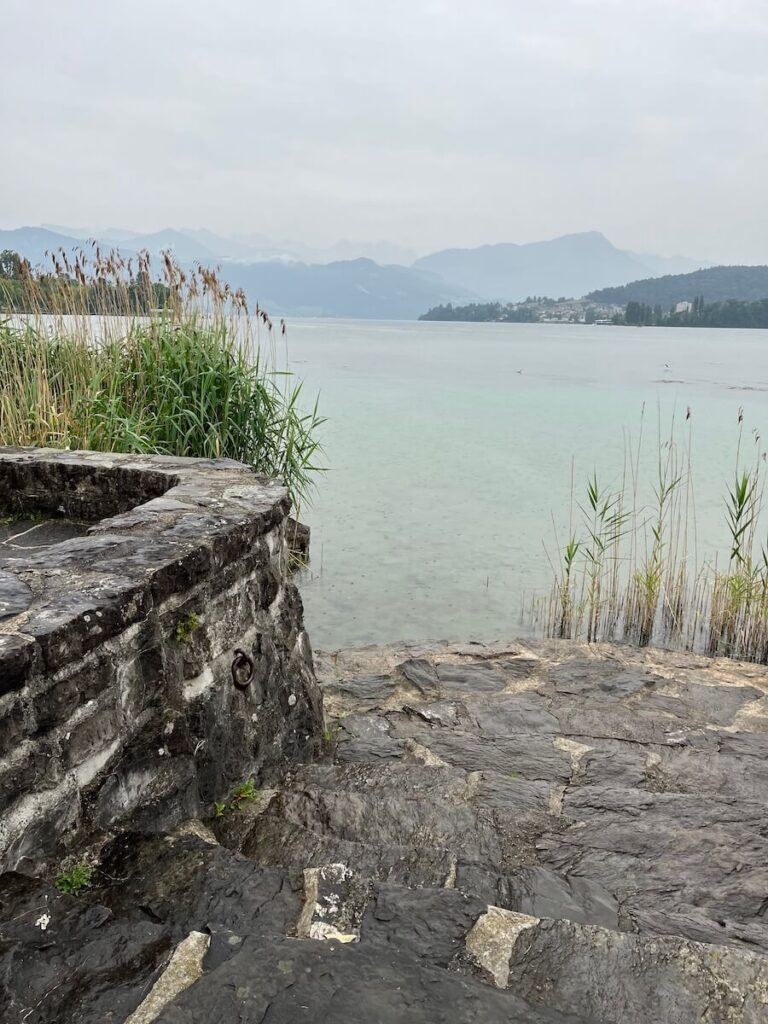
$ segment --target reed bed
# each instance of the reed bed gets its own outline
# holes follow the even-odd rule
[[[554,554],[547,550],[554,581],[548,598],[533,601],[527,613],[531,624],[549,636],[596,642],[622,640],[641,646],[653,644],[768,664],[768,551],[762,519],[766,460],[757,432],[751,434],[751,448],[744,441],[743,413],[739,411],[733,474],[723,493],[723,556],[698,559],[691,440],[690,409],[681,423],[674,417],[665,433],[658,418],[653,465],[649,480],[644,410],[637,439],[625,436],[623,473],[615,487],[603,486],[595,473],[586,481],[580,498],[572,478],[568,533],[562,542],[556,528]]]
[[[305,405],[301,382],[278,366],[276,331],[267,313],[258,307],[250,311],[244,294],[222,282],[215,271],[199,268],[187,272],[166,253],[156,274],[146,253],[131,261],[97,249],[70,257],[60,252],[51,258],[51,272],[34,271],[22,260],[0,282],[0,370],[0,444],[207,457],[231,457],[287,484],[296,505],[309,498],[321,451],[317,435],[321,422],[316,401]]]

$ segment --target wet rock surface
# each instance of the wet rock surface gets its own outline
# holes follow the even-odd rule
[[[255,792],[235,809],[164,836],[121,835],[102,852],[92,891],[76,898],[60,894],[44,882],[9,873],[0,880],[0,1018],[11,1022],[110,1021],[211,1022],[529,1022],[533,1024],[764,1024],[768,1017],[768,679],[763,668],[657,652],[548,643],[530,647],[433,644],[369,648],[316,656],[326,707],[326,756]]]

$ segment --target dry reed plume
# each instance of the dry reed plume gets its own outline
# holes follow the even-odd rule
[[[0,397],[0,444],[45,446],[239,459],[258,471],[285,480],[296,502],[307,498],[317,466],[319,417],[316,403],[304,409],[300,382],[277,366],[275,331],[267,313],[257,306],[250,312],[244,293],[221,281],[216,271],[200,267],[188,271],[165,253],[157,276],[146,252],[130,259],[94,246],[91,252],[52,254],[50,272],[35,271],[24,261],[15,261],[0,280]]]

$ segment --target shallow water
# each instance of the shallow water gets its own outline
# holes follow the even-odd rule
[[[744,450],[751,461],[756,449],[748,430],[768,431],[768,331],[511,324],[466,324],[290,320],[288,342],[291,368],[305,379],[308,395],[320,390],[328,473],[321,478],[313,506],[303,516],[313,529],[311,566],[301,583],[310,635],[318,647],[434,637],[488,640],[525,633],[519,613],[532,594],[547,594],[552,579],[546,555],[556,552],[552,516],[566,540],[572,459],[578,498],[594,468],[605,484],[618,484],[624,463],[626,429],[636,438],[644,402],[649,466],[660,412],[666,434],[673,411],[682,425],[690,406],[697,545],[700,560],[726,547],[723,494],[734,471],[739,408],[744,408]]]

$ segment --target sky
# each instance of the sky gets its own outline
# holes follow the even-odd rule
[[[422,253],[449,246],[531,241],[576,231],[601,230],[620,247],[719,262],[768,263],[768,3],[764,0],[406,0],[220,0],[108,0],[3,0],[2,9],[0,228],[43,223],[146,231],[188,226],[325,245],[340,239],[388,240]]]

